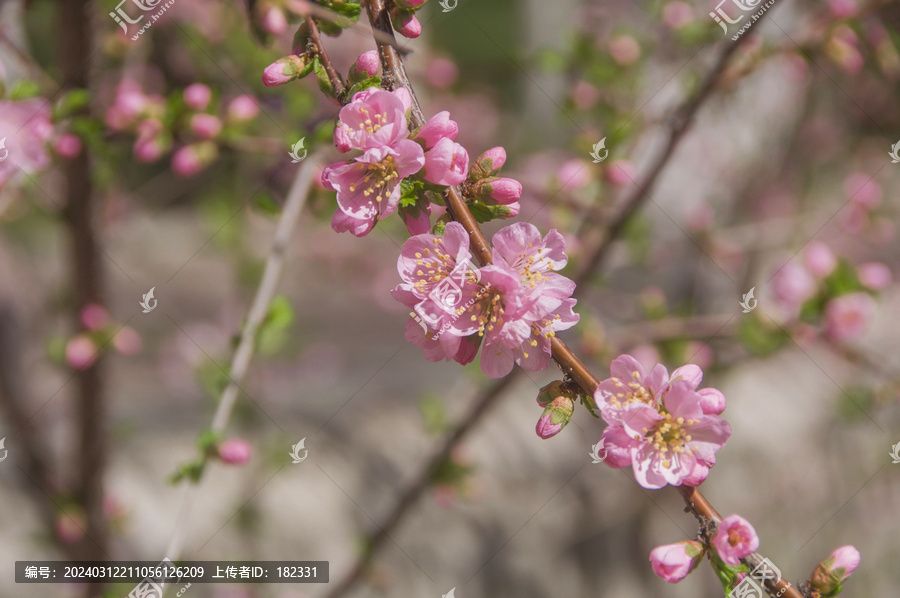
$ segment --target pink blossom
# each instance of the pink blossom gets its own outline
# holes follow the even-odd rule
[[[259,112],[259,106],[257,101],[252,97],[248,95],[241,95],[234,98],[230,103],[228,107],[228,115],[232,120],[240,122],[255,119]]]
[[[637,178],[637,171],[633,163],[627,160],[614,160],[610,163],[606,172],[607,178],[613,185],[620,186],[635,185]]]
[[[190,126],[195,135],[201,139],[212,139],[218,136],[222,129],[222,123],[216,116],[203,113],[192,115],[190,122]]]
[[[494,202],[487,202],[501,205],[509,205],[518,202],[522,194],[523,188],[520,182],[514,179],[490,177],[491,178],[485,179],[474,188],[475,194],[482,197],[488,197]]]
[[[830,598],[839,594],[842,589],[842,584],[857,568],[861,561],[861,555],[855,547],[848,545],[839,548],[832,552],[829,557],[820,563],[810,578],[810,586],[822,596]]]
[[[629,355],[622,355],[612,362],[611,378],[601,381],[595,393],[595,399],[605,421],[610,425],[604,433],[605,447],[617,457],[606,461],[612,468],[632,465],[636,481],[646,488],[661,488],[667,484],[696,486],[704,481],[715,462],[715,453],[724,446],[731,433],[731,427],[714,412],[724,407],[724,399],[718,391],[708,392],[708,400],[695,389],[702,379],[702,372],[696,365],[688,365],[674,371],[671,379],[664,365],[657,364],[648,373],[640,363]]]
[[[8,154],[2,151],[4,159],[0,164],[0,188],[20,170],[30,174],[46,169],[50,164],[50,156],[47,150],[47,144],[53,136],[53,126],[50,120],[50,103],[40,97],[28,100],[13,102],[0,100],[0,139],[6,139],[5,147]]]
[[[570,421],[574,411],[574,403],[571,397],[564,395],[557,397],[545,406],[543,414],[539,419],[536,425],[536,432],[539,437],[543,439],[548,439],[558,434],[567,424]]]
[[[702,560],[705,553],[705,547],[699,541],[683,541],[678,543],[656,547],[650,554],[649,559],[655,574],[669,583],[678,583],[697,567]]]
[[[171,166],[174,172],[180,176],[185,177],[190,177],[196,175],[215,160],[218,152],[216,145],[211,142],[201,142],[181,147],[172,157]]]
[[[128,356],[133,355],[139,352],[142,345],[141,337],[137,331],[127,326],[123,326],[115,335],[112,340],[113,346],[122,354]]]
[[[183,95],[186,105],[190,108],[196,110],[205,110],[211,101],[212,93],[209,87],[200,83],[194,83],[185,88]]]
[[[79,335],[70,339],[66,345],[65,354],[66,363],[72,368],[78,370],[82,370],[91,366],[96,360],[99,354],[99,350],[93,341],[87,335]]]
[[[141,162],[150,163],[157,161],[165,152],[168,148],[168,144],[160,137],[156,137],[147,139],[140,137],[135,141],[132,152]]]
[[[688,228],[695,232],[707,231],[712,225],[715,219],[715,214],[713,209],[708,203],[702,202],[695,204],[689,208],[685,217],[685,223]]]
[[[418,20],[411,12],[401,11],[395,14],[397,15],[392,14],[392,22],[394,27],[397,32],[406,37],[412,39],[419,37],[422,31],[421,23]]]
[[[437,142],[434,147],[425,154],[425,180],[434,184],[447,186],[460,184],[465,180],[468,172],[468,154],[462,146],[448,138],[444,137]]]
[[[830,248],[826,243],[819,241],[812,241],[806,248],[803,255],[803,260],[806,267],[811,274],[818,278],[824,278],[830,275],[837,265],[837,260],[834,254]]]
[[[88,330],[94,331],[104,327],[110,320],[108,311],[102,306],[98,304],[91,303],[84,306],[81,311],[80,318],[82,325]]]
[[[65,544],[76,544],[82,540],[86,535],[87,524],[85,515],[82,508],[76,506],[64,507],[61,512],[57,514],[54,526],[54,531],[61,542]]]
[[[755,530],[749,522],[738,515],[730,515],[719,522],[717,532],[712,538],[711,543],[721,560],[727,565],[736,566],[740,564],[740,559],[745,558],[759,548],[759,539]]]
[[[356,65],[357,72],[372,76],[376,75],[380,67],[380,59],[376,50],[371,50],[363,53],[357,58]]]
[[[844,182],[843,187],[844,192],[850,201],[868,211],[875,209],[880,205],[883,195],[882,187],[868,174],[860,172],[854,172],[847,176]]]
[[[583,110],[593,107],[601,97],[601,93],[596,87],[585,81],[579,80],[573,86],[570,93],[572,101],[576,108]]]
[[[443,111],[436,114],[423,125],[419,130],[416,137],[424,142],[426,150],[432,149],[439,140],[446,138],[454,141],[458,133],[458,125],[455,120],[449,119],[449,111]]]
[[[252,451],[250,444],[246,441],[238,438],[234,438],[225,441],[219,444],[218,451],[219,457],[224,463],[231,464],[241,464],[246,462],[250,459]]]
[[[583,187],[591,181],[591,172],[587,167],[587,162],[577,159],[572,159],[564,162],[558,171],[556,177],[559,182],[562,189],[569,190],[575,190]]]
[[[263,30],[276,36],[281,35],[287,31],[289,25],[286,16],[282,10],[274,6],[270,6],[265,12],[261,20],[260,24]]]
[[[858,13],[858,6],[856,0],[829,0],[828,5],[831,12],[834,17],[840,19],[844,19],[852,17]]]
[[[343,152],[354,149],[363,151],[396,144],[408,136],[407,123],[405,112],[407,106],[404,100],[408,95],[408,91],[403,88],[390,92],[373,87],[355,94],[351,101],[341,109],[334,134],[336,147]]]
[[[798,310],[799,306],[816,294],[817,287],[815,280],[807,269],[797,261],[791,260],[784,265],[774,276],[772,280],[772,286],[774,297],[783,307],[792,312]]]
[[[263,72],[262,79],[263,84],[268,87],[280,86],[296,79],[309,72],[312,63],[300,56],[296,55],[289,55],[279,59],[265,68]]]
[[[848,207],[840,212],[839,221],[839,225],[843,231],[849,235],[855,235],[859,234],[864,230],[868,220],[868,213],[867,209],[855,203],[851,203]]]
[[[507,156],[505,149],[501,146],[497,146],[487,150],[476,159],[471,169],[471,180],[475,181],[483,179],[487,177],[496,175],[506,162]]]
[[[866,330],[874,314],[876,307],[874,299],[866,293],[856,292],[835,297],[828,302],[825,308],[826,333],[833,338],[840,340],[848,340],[862,336]]]
[[[323,184],[337,192],[338,209],[346,216],[350,217],[351,221],[341,218],[333,221],[332,226],[337,232],[349,231],[358,237],[367,234],[379,220],[392,214],[396,211],[400,195],[400,180],[418,172],[425,162],[421,146],[410,140],[404,139],[392,145],[368,150],[362,155],[349,162],[332,163],[323,170]]]
[[[664,25],[669,28],[675,30],[679,29],[690,23],[694,20],[693,8],[690,4],[680,1],[674,1],[665,3],[662,13]]]
[[[140,85],[132,79],[124,79],[117,87],[113,103],[106,113],[106,122],[113,130],[123,130],[131,126],[139,116],[146,114],[152,103],[150,97],[144,93]]]
[[[611,55],[616,62],[621,65],[628,65],[634,63],[640,56],[640,46],[635,38],[629,35],[619,35],[610,40],[608,47]]]
[[[430,59],[427,64],[424,74],[426,81],[432,86],[438,89],[446,89],[453,85],[457,80],[459,75],[459,69],[453,61],[443,57],[436,57]]]
[[[870,262],[858,265],[858,276],[861,283],[871,290],[880,291],[888,287],[892,282],[892,274],[890,269],[885,264],[878,262]]]
[[[82,152],[82,143],[79,137],[70,133],[66,133],[57,138],[54,143],[54,150],[59,156],[70,159],[77,157]]]

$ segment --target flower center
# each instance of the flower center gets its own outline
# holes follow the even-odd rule
[[[609,393],[607,397],[611,405],[616,408],[621,408],[626,405],[636,401],[647,403],[651,403],[653,400],[652,394],[640,383],[641,377],[640,372],[632,371],[632,381],[627,383],[617,378],[610,378],[617,390],[616,394]]]
[[[375,194],[376,202],[380,203],[385,198],[388,184],[399,176],[395,169],[396,163],[393,155],[388,155],[380,162],[368,164],[364,175],[359,184],[355,183],[349,185],[350,192],[355,192],[360,185],[364,187],[363,192],[363,196],[368,197]]]
[[[502,327],[504,321],[503,316],[504,312],[504,308],[501,295],[498,291],[488,294],[474,305],[474,313],[470,316],[470,320],[478,325],[478,336],[483,337],[486,332],[493,331],[495,327]]]
[[[643,429],[645,443],[652,445],[653,449],[664,459],[663,467],[668,468],[672,465],[670,459],[678,460],[680,454],[684,453],[687,448],[691,448],[691,452],[697,451],[695,447],[686,446],[693,440],[686,427],[700,422],[694,419],[686,420],[681,417],[675,418],[669,413],[664,413],[664,418],[651,430]]]
[[[369,134],[372,134],[380,129],[383,125],[387,123],[387,115],[383,113],[377,113],[373,115],[369,115],[369,110],[365,107],[361,107],[359,111],[367,117],[364,121],[360,123],[358,128]]]

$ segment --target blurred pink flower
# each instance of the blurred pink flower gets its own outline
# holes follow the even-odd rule
[[[66,363],[72,368],[78,370],[82,370],[91,366],[97,359],[99,351],[93,341],[87,335],[77,335],[69,340],[66,346],[65,353]]]
[[[727,565],[736,566],[740,564],[740,559],[744,558],[758,549],[759,545],[759,538],[753,526],[746,520],[738,515],[730,515],[719,522],[718,530],[711,540],[711,544],[715,549],[720,559]]]
[[[676,30],[686,25],[694,20],[694,9],[690,4],[680,1],[674,1],[665,3],[662,11],[663,21],[666,27]]]
[[[205,110],[211,101],[212,93],[209,87],[201,83],[194,83],[185,88],[183,95],[186,105],[190,108],[196,110]]]
[[[581,188],[590,182],[591,178],[591,172],[588,168],[588,163],[583,160],[577,159],[570,159],[563,163],[559,169],[556,176],[563,190],[573,190]]]
[[[92,303],[84,306],[80,314],[80,318],[81,322],[86,329],[93,331],[104,327],[109,321],[109,315],[107,310],[101,305]]]
[[[839,25],[832,30],[832,35],[825,48],[825,52],[831,60],[846,72],[851,75],[857,74],[862,68],[864,64],[864,59],[862,54],[858,48],[858,38],[851,28],[844,25]]]
[[[147,138],[139,137],[135,142],[132,150],[134,154],[141,162],[150,163],[157,161],[165,152],[168,148],[168,144],[161,137]]]
[[[424,155],[425,180],[433,184],[447,186],[460,184],[467,178],[469,161],[467,152],[463,146],[444,136]]]
[[[428,60],[424,74],[426,81],[432,86],[438,89],[446,89],[453,85],[457,80],[459,75],[459,70],[455,63],[451,60],[443,57],[436,57]]]
[[[811,274],[818,278],[825,278],[831,274],[837,265],[837,259],[829,246],[825,243],[821,241],[812,241],[805,249],[803,255],[803,260],[806,267]]]
[[[259,104],[254,98],[248,95],[241,95],[234,98],[230,103],[228,107],[228,115],[232,120],[239,121],[248,121],[256,118],[259,112]]]
[[[858,276],[861,283],[869,289],[877,291],[883,290],[892,284],[892,274],[890,268],[884,264],[879,262],[870,262],[858,265]]]
[[[358,57],[355,64],[356,66],[357,72],[366,74],[370,76],[376,75],[380,67],[380,59],[376,50],[371,50],[363,53]]]
[[[858,6],[856,0],[829,0],[828,5],[831,12],[834,17],[840,19],[845,19],[855,16],[858,12]]]
[[[124,325],[115,335],[112,341],[113,345],[121,354],[129,356],[136,354],[140,350],[142,343],[139,333],[132,328]]]
[[[617,63],[621,65],[629,65],[635,62],[640,57],[641,49],[639,44],[635,38],[629,35],[623,34],[615,37],[610,40],[608,46],[610,54]]]
[[[593,107],[601,97],[600,91],[594,85],[582,80],[578,80],[573,86],[571,90],[571,95],[572,101],[576,108],[581,110],[585,110]]]
[[[47,145],[53,134],[49,101],[39,98],[27,100],[13,102],[0,99],[0,139],[6,139],[5,147],[8,154],[4,153],[4,159],[0,164],[0,188],[17,173],[20,169],[29,175],[50,167],[50,156],[47,150]]]
[[[861,172],[854,172],[847,176],[844,181],[843,188],[846,197],[855,204],[870,211],[878,207],[881,202],[883,194],[881,186],[869,175]]]
[[[216,138],[222,130],[222,124],[219,118],[211,114],[200,113],[192,116],[190,122],[190,126],[193,132],[198,138],[206,140]]]
[[[863,231],[868,220],[868,212],[866,208],[855,203],[851,202],[845,209],[841,210],[839,217],[839,225],[844,232],[849,235],[855,235],[859,234]]]
[[[250,459],[252,452],[251,446],[247,441],[237,438],[226,440],[219,444],[218,451],[219,457],[224,463],[231,464],[242,464],[246,462]]]
[[[54,143],[54,151],[60,156],[64,158],[71,159],[77,157],[82,152],[82,143],[79,137],[69,132],[58,137]]]
[[[87,522],[83,510],[79,507],[70,507],[57,514],[54,528],[57,538],[64,544],[75,544],[79,542],[86,536]]]
[[[275,6],[269,6],[263,15],[260,24],[263,30],[276,36],[279,36],[286,32],[289,26],[286,16],[282,10]]]
[[[856,292],[835,297],[828,302],[825,309],[826,333],[837,340],[847,340],[860,337],[864,334],[875,312],[876,304],[871,296],[863,292]]]
[[[683,541],[674,544],[659,546],[652,550],[649,557],[654,573],[661,578],[670,583],[675,583],[679,582],[695,569],[702,560],[707,549],[698,541]]]
[[[772,287],[775,300],[788,312],[795,312],[807,300],[814,296],[817,290],[816,281],[807,269],[796,260],[792,259],[776,272],[772,279]]]
[[[206,141],[185,146],[176,151],[172,158],[171,165],[174,172],[178,175],[184,177],[190,177],[196,175],[214,161],[218,154],[217,146],[213,142]]]
[[[606,171],[607,178],[613,185],[622,186],[635,185],[637,181],[637,170],[631,161],[619,159],[611,161]]]
[[[703,202],[692,205],[687,211],[685,218],[685,223],[688,229],[694,232],[699,232],[707,230],[712,226],[715,216],[713,208],[707,203]]]

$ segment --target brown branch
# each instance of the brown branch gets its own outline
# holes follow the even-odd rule
[[[314,47],[313,51],[316,53],[328,76],[335,93],[336,98],[340,104],[345,104],[345,89],[340,77],[334,67],[321,40],[318,28],[314,18],[309,14],[305,19],[309,30],[309,37]]]

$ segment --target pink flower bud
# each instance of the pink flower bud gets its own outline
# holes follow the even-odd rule
[[[561,187],[566,190],[575,190],[583,187],[590,182],[591,176],[591,171],[587,168],[587,164],[582,160],[576,159],[572,159],[567,161],[561,166],[556,175]]]
[[[536,425],[536,432],[539,437],[543,439],[551,438],[560,432],[570,420],[574,411],[574,401],[568,396],[563,395],[556,398],[546,406],[542,415]]]
[[[65,353],[66,362],[72,369],[81,370],[88,368],[96,361],[99,352],[93,341],[88,337],[84,335],[78,335],[69,340],[66,346]]]
[[[713,537],[711,543],[721,560],[728,565],[737,566],[741,559],[749,555],[759,548],[759,539],[754,529],[750,523],[738,515],[731,515],[720,522],[716,533]]]
[[[497,146],[486,151],[478,157],[473,165],[471,174],[470,181],[475,182],[497,174],[505,164],[507,156],[505,150],[502,146]]]
[[[181,148],[173,155],[171,165],[174,172],[180,176],[185,177],[189,177],[194,176],[214,161],[217,156],[218,151],[217,147],[214,143],[206,141],[189,145]]]
[[[117,332],[112,341],[113,345],[121,354],[129,356],[135,354],[140,350],[142,343],[139,333],[132,328],[124,326]]]
[[[607,178],[613,185],[620,186],[634,185],[637,181],[637,171],[633,164],[627,160],[614,160],[610,163],[606,172]]]
[[[259,107],[258,103],[253,97],[246,95],[240,95],[232,100],[228,107],[228,117],[236,121],[247,121],[256,118],[259,112]]]
[[[54,526],[54,530],[59,540],[65,544],[75,544],[81,541],[86,535],[87,524],[84,512],[80,507],[75,506],[68,507],[57,515]]]
[[[236,438],[227,440],[221,443],[218,448],[218,453],[220,458],[224,463],[231,464],[242,464],[246,462],[250,459],[252,450],[250,445],[246,440]]]
[[[804,266],[793,260],[786,264],[774,275],[772,283],[774,297],[782,306],[791,311],[813,296],[816,291],[816,283],[812,276]]]
[[[276,7],[272,6],[266,10],[261,20],[260,25],[263,30],[276,36],[280,36],[287,31],[289,25],[286,17],[283,11]]]
[[[814,241],[809,244],[805,250],[803,257],[804,263],[811,274],[818,278],[824,278],[830,275],[837,265],[837,260],[833,252],[824,242],[818,241]]]
[[[878,262],[869,262],[858,266],[858,276],[861,283],[869,289],[879,291],[888,287],[892,281],[892,275],[891,271],[885,264]]]
[[[167,144],[160,138],[153,138],[147,139],[140,137],[135,142],[133,149],[133,153],[141,162],[150,163],[157,161],[167,149]]]
[[[421,24],[412,12],[400,10],[391,11],[391,18],[394,29],[399,33],[404,36],[411,39],[417,38],[421,34],[422,30]]]
[[[366,74],[370,76],[376,75],[380,67],[380,62],[377,50],[370,50],[360,55],[356,62],[356,66],[357,72]]]
[[[597,103],[601,96],[600,92],[596,87],[585,81],[579,80],[573,86],[570,92],[570,96],[576,108],[583,110],[591,108]]]
[[[825,308],[826,334],[838,340],[846,340],[860,337],[864,334],[873,315],[876,307],[874,299],[866,293],[858,292],[842,295],[834,298],[829,301]]]
[[[878,183],[874,181],[870,175],[860,172],[856,172],[847,176],[844,182],[843,187],[844,193],[853,203],[869,211],[878,207],[881,202],[883,194],[882,188]]]
[[[77,157],[82,152],[82,143],[80,138],[73,134],[67,133],[60,136],[54,143],[54,150],[59,156],[70,159]]]
[[[441,138],[434,147],[425,154],[425,179],[433,184],[447,186],[460,184],[465,180],[468,170],[468,154],[462,146],[448,138]]]
[[[446,58],[440,57],[436,57],[428,60],[424,74],[426,81],[432,86],[438,89],[446,89],[453,85],[458,79],[459,75],[459,70],[456,64],[452,61]]]
[[[109,321],[109,315],[107,311],[103,306],[96,304],[86,304],[83,308],[80,314],[80,319],[85,328],[92,331],[97,330],[105,326]]]
[[[641,49],[636,39],[629,35],[620,35],[609,41],[609,51],[615,62],[621,65],[628,65],[634,63],[640,56]]]
[[[829,0],[828,5],[830,11],[835,18],[840,19],[845,19],[855,16],[858,12],[858,6],[856,0]]]
[[[458,133],[458,125],[455,120],[449,119],[449,111],[441,111],[428,120],[420,129],[415,137],[424,141],[426,150],[432,148],[439,141],[444,138],[454,140]]]
[[[222,129],[222,122],[215,116],[210,114],[200,113],[192,116],[190,122],[190,126],[194,134],[201,139],[212,139],[218,136]]]
[[[194,83],[185,88],[183,95],[185,103],[189,108],[196,110],[204,110],[210,104],[212,93],[209,87],[200,83]]]
[[[717,389],[713,388],[704,388],[697,391],[701,398],[700,403],[701,408],[704,414],[709,415],[719,415],[726,409],[726,399],[723,393]]]
[[[281,58],[264,69],[262,80],[265,86],[270,87],[279,86],[298,78],[308,66],[307,62],[301,57],[297,55],[289,55]]]
[[[705,548],[699,541],[684,541],[673,544],[660,546],[651,551],[649,558],[655,574],[669,583],[678,583],[697,567],[702,560],[705,553]]]
[[[685,2],[677,1],[666,3],[663,8],[662,15],[665,26],[673,30],[680,29],[694,20],[693,7]]]
[[[479,194],[486,195],[501,205],[508,205],[518,201],[520,199],[523,189],[521,183],[514,179],[508,178],[499,178],[489,183],[478,185],[476,189]]]
[[[842,589],[842,584],[857,568],[861,560],[861,555],[855,547],[848,545],[834,550],[830,556],[819,564],[810,578],[810,586],[825,598],[830,598],[839,594]]]

